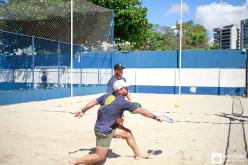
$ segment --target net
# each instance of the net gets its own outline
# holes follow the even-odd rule
[[[74,0],[73,19],[73,51],[71,54],[71,4],[70,0],[14,0],[6,1],[0,1],[0,85],[0,89],[7,90],[26,89],[24,90],[60,88],[86,87],[97,86],[97,90],[105,89],[101,86],[108,80],[112,73],[110,67],[111,63],[110,61],[111,57],[109,54],[96,56],[94,50],[112,50],[113,34],[113,11],[90,3],[85,0]],[[75,90],[78,94],[85,92],[83,89],[81,91]],[[85,55],[86,52],[92,52],[92,55]],[[61,91],[69,91],[66,89]]]
[[[50,0],[32,0],[26,1],[12,0],[5,3],[1,3],[0,8],[0,30],[28,35],[38,37],[69,43],[71,39],[70,33],[71,29],[71,14],[70,1],[66,0],[56,0],[58,1]],[[74,0],[74,5],[73,30],[74,34],[73,36],[74,44],[83,45],[87,49],[95,50],[110,49],[113,41],[113,28],[113,14],[112,10],[101,7],[90,3],[85,0]]]

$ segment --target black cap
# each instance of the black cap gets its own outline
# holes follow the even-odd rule
[[[122,64],[118,63],[119,64],[115,64],[114,67],[115,71],[117,69],[125,69],[125,68]]]

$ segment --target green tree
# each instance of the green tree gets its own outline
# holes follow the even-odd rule
[[[144,50],[178,50],[179,48],[179,37],[180,27],[178,23],[177,26],[174,28],[166,26],[154,25],[153,26],[152,31],[150,31],[150,35],[148,36],[143,44],[139,49]],[[208,49],[208,42],[207,31],[203,26],[198,24],[194,24],[193,21],[189,21],[183,24],[182,49]]]
[[[141,2],[138,0],[87,0],[97,5],[99,5],[106,8],[113,9],[114,9],[114,30],[115,40],[116,44],[121,44],[126,42],[130,42],[132,49],[135,49],[142,45],[144,41],[150,34],[149,30],[152,26],[148,23],[147,17],[146,19],[147,13],[147,8],[141,7]]]
[[[207,31],[204,26],[198,24],[194,24],[194,22],[193,21],[189,21],[185,23],[183,23],[183,36],[182,41],[183,49],[207,49],[208,47],[208,40],[209,40],[207,35]],[[177,24],[177,28],[179,31],[180,25],[180,24]]]
[[[219,43],[215,43],[211,45],[210,44],[209,49],[220,49],[220,44]]]
[[[142,46],[139,47],[140,50],[176,50],[178,47],[178,43],[177,30],[171,27],[157,25],[153,25],[153,27],[149,35],[146,39]]]

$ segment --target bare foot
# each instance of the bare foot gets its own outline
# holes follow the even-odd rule
[[[69,165],[76,165],[76,161],[72,158],[70,158],[69,161]]]
[[[143,154],[139,155],[135,155],[134,157],[136,160],[145,159],[151,159],[151,155],[149,154]]]
[[[74,157],[75,158],[70,157],[72,158],[69,158],[69,165],[76,165],[80,164],[81,165],[86,165],[78,162],[80,162],[79,159]],[[89,165],[91,165],[90,163]]]

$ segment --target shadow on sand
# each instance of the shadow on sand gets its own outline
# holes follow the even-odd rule
[[[93,165],[103,165],[106,161],[107,158],[116,158],[121,157],[120,155],[113,152],[112,149],[109,149],[105,160],[94,164],[90,164]],[[69,155],[72,154],[82,151],[89,151],[88,154],[92,154],[96,153],[96,148],[92,148],[88,149],[84,148],[79,149],[74,151],[69,152]]]
[[[105,160],[94,164],[90,164],[93,165],[104,165],[104,162],[105,164],[107,158],[116,158],[121,157],[120,155],[113,152],[112,149],[109,149]],[[88,154],[92,154],[96,153],[96,148],[84,149],[86,148],[82,148],[74,151],[69,152],[69,155],[72,154],[82,151],[89,151]],[[158,155],[162,154],[162,150],[148,150],[147,153],[151,155]],[[130,157],[134,157],[132,156],[127,156]]]

